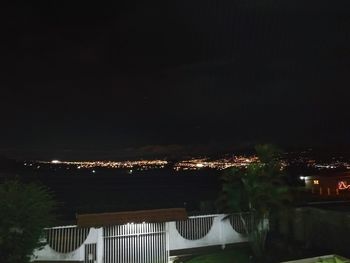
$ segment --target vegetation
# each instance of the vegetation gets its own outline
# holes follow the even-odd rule
[[[255,261],[262,260],[265,254],[266,240],[269,229],[269,223],[273,215],[282,208],[290,201],[290,197],[288,189],[283,179],[284,175],[282,169],[281,163],[279,160],[280,151],[275,147],[270,145],[257,145],[256,150],[260,162],[249,165],[246,169],[231,169],[223,177],[224,182],[223,187],[223,193],[222,200],[225,206],[226,211],[231,212],[250,212],[253,216],[248,219],[241,217],[242,222],[246,233],[249,237],[252,250],[256,258]]]
[[[350,262],[350,261],[341,259],[337,257],[333,257],[333,258],[324,259],[320,259],[314,262],[317,263],[346,263]]]
[[[241,250],[236,249],[234,250],[226,250],[219,252],[211,254],[199,256],[192,259],[188,261],[185,262],[188,263],[232,263],[233,258],[235,263],[246,263],[250,262],[249,257],[247,251],[240,249]]]
[[[24,184],[17,181],[8,181],[0,185],[0,257],[2,263],[21,263],[28,262],[34,250],[41,247],[40,239],[43,234],[43,229],[53,223],[53,217],[52,213],[55,203],[51,195],[45,187],[34,184]]]

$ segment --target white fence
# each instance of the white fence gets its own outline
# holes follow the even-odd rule
[[[169,243],[170,251],[177,250],[182,250],[186,249],[220,245],[224,248],[226,244],[246,242],[247,238],[243,232],[234,230],[236,228],[240,230],[240,224],[231,224],[231,218],[240,218],[239,214],[230,216],[222,214],[218,214],[216,215],[198,216],[190,217],[184,222],[169,222],[169,234],[170,238]],[[239,222],[237,219],[235,222]]]
[[[69,253],[75,250],[81,246],[86,239],[90,231],[90,228],[79,228],[75,226],[67,226],[65,227],[58,227],[47,229],[45,230],[46,234],[46,241],[50,246],[54,250],[60,253]]]
[[[32,261],[75,261],[87,263],[103,263],[103,243],[102,228],[92,228],[88,229],[84,228],[79,228],[75,226],[65,226],[63,227],[59,227],[51,228],[46,230],[46,240],[43,240],[47,243],[43,249],[35,251]],[[75,245],[72,251],[64,249],[68,247],[73,243],[76,245],[81,244],[75,248]],[[94,245],[96,244],[95,255],[92,254]],[[92,259],[96,257],[96,261]]]
[[[244,234],[243,225],[241,219],[242,217],[251,222],[249,214],[237,214],[229,216],[224,214],[218,214],[214,215],[192,216],[188,220],[175,222],[157,223],[128,224],[98,228],[78,228],[74,226],[58,227],[47,229],[46,246],[41,250],[36,251],[32,261],[75,261],[87,263],[166,263],[169,259],[169,253],[175,251],[211,246],[222,246],[223,249],[227,244],[246,242],[247,238]]]
[[[104,263],[122,263],[126,262],[145,263],[156,263],[167,262],[169,258],[166,239],[167,238],[166,231],[166,223],[143,223],[141,224],[130,224],[105,227],[103,229],[104,245]]]

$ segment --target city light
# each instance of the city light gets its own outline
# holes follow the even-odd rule
[[[339,190],[343,190],[350,189],[350,185],[348,185],[346,181],[340,181],[338,184],[338,188]]]
[[[175,162],[174,163],[159,159],[149,160],[135,160],[113,161],[104,160],[86,161],[63,161],[55,159],[50,161],[26,161],[23,165],[29,167],[37,167],[44,168],[39,164],[54,165],[60,165],[57,167],[68,169],[91,169],[96,171],[101,168],[106,169],[125,169],[130,175],[137,171],[144,171],[154,169],[159,169],[168,168],[177,171],[189,171],[210,169],[217,170],[222,170],[233,167],[240,168],[244,168],[253,163],[258,163],[260,159],[256,156],[242,156],[237,155],[232,157],[218,158],[213,158],[207,157],[186,159]],[[327,161],[314,160],[313,158],[299,155],[291,157],[285,156],[280,160],[281,170],[282,170],[289,166],[297,166],[304,167],[316,170],[350,170],[350,161],[343,158],[331,158]],[[300,176],[299,180],[306,180],[306,176]]]
[[[51,164],[56,165],[58,164],[68,166],[74,166],[78,169],[93,169],[93,174],[96,168],[119,169],[127,169],[131,171],[133,168],[141,170],[155,169],[160,168],[164,168],[169,162],[162,160],[148,160],[128,161],[130,160],[122,161],[65,161],[53,160],[49,162],[45,161],[36,161],[37,163],[46,164]]]
[[[209,169],[222,170],[232,167],[246,167],[250,164],[253,163],[258,162],[258,158],[256,156],[248,157],[250,158],[237,156],[233,158],[227,158],[212,160],[208,158],[204,158],[185,160],[179,162],[174,165],[174,169],[177,171],[184,170],[197,170],[207,168]]]
[[[164,160],[141,160],[109,161],[62,161],[58,160],[46,161],[36,161],[31,163],[45,164],[48,165],[60,165],[59,167],[66,166],[66,169],[72,168],[81,169],[90,169],[94,174],[98,168],[113,169],[123,169],[127,170],[130,175],[135,171],[141,171],[153,169],[160,169],[168,167],[177,171],[195,170],[208,169],[221,170],[226,169],[232,167],[247,167],[249,164],[259,162],[258,157],[254,156],[249,157],[245,156],[236,156],[232,158],[211,159],[209,158],[194,158],[192,159],[179,161],[174,163],[170,166],[168,161]]]

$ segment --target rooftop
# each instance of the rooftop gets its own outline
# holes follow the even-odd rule
[[[78,227],[98,227],[112,225],[121,225],[129,223],[156,223],[174,221],[186,220],[188,217],[185,208],[172,208],[170,209],[142,210],[136,211],[117,212],[109,213],[85,214],[77,215],[77,223]]]

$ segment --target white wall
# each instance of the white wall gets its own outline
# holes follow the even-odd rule
[[[103,245],[102,228],[96,229],[91,227],[89,234],[86,239],[81,246],[77,249],[69,253],[59,253],[54,250],[48,245],[44,246],[44,248],[40,250],[35,250],[33,258],[32,256],[32,261],[36,260],[39,261],[70,261],[84,261],[85,251],[85,244],[97,243],[97,256],[98,258],[97,263],[102,262],[103,250]]]
[[[213,217],[213,223],[211,229],[204,237],[197,240],[189,240],[182,237],[178,231],[175,222],[170,222],[166,223],[166,227],[168,243],[167,246],[168,251],[194,248],[218,245],[224,246],[227,244],[238,243],[247,241],[246,237],[236,232],[232,227],[229,219],[223,219],[227,216],[224,214],[219,214],[217,215],[211,215],[207,217]],[[103,263],[104,242],[103,235],[103,228],[91,228],[89,234],[83,244],[79,248],[72,252],[64,254],[65,253],[59,253],[54,250],[47,244],[44,249],[35,251],[33,260],[44,261],[63,261],[67,260],[78,261],[84,261],[85,251],[85,245],[95,243],[97,244],[97,263]],[[195,216],[190,218],[196,218]]]
[[[223,214],[219,214],[214,216],[213,224],[210,230],[207,235],[200,239],[196,240],[189,240],[182,237],[177,230],[175,222],[169,222],[169,245],[170,251],[175,250],[194,248],[201,247],[217,245],[224,245],[233,243],[246,242],[247,238],[240,234],[235,231],[232,227],[228,219],[222,220],[227,216]]]

